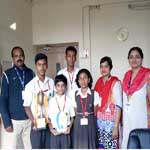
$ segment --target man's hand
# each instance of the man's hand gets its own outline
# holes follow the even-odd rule
[[[13,128],[14,127],[10,126],[4,129],[8,132],[13,132]]]

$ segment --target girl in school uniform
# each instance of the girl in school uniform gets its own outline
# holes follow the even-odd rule
[[[96,115],[96,109],[98,106],[100,102],[99,94],[96,91],[92,90],[91,89],[93,80],[91,75],[89,71],[86,69],[80,69],[78,73],[76,78],[76,82],[79,88],[80,88],[75,94],[75,102],[74,104],[76,116],[75,118],[73,130],[73,148],[78,149],[93,149],[97,148],[97,141],[96,130],[97,132],[96,125],[96,118],[95,113]]]
[[[67,149],[71,148],[70,145],[71,141],[70,140],[70,130],[71,130],[75,114],[73,106],[70,98],[67,97],[65,93],[66,91],[67,84],[67,80],[65,76],[61,74],[62,75],[57,75],[55,78],[55,83],[56,95],[50,100],[49,105],[49,117],[50,121],[49,128],[51,133],[50,144],[51,148],[54,149]]]

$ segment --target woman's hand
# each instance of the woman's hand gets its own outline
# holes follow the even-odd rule
[[[118,127],[114,127],[113,131],[112,132],[112,137],[113,139],[117,139],[119,136],[119,134]]]

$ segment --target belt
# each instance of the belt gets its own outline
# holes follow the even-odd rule
[[[76,112],[77,115],[84,115],[84,114],[80,112]],[[88,115],[90,115],[94,114],[94,112],[88,112]]]

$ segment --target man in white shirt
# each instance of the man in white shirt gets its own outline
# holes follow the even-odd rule
[[[31,137],[31,144],[33,149],[39,149],[43,148],[45,149],[50,148],[50,133],[47,127],[48,122],[49,124],[48,115],[48,104],[50,99],[53,95],[54,89],[54,83],[53,79],[50,78],[45,75],[48,67],[48,63],[47,56],[44,54],[40,53],[35,56],[35,65],[37,72],[37,73],[36,77],[31,80],[26,86],[25,89],[24,104],[25,110],[28,116],[32,122]]]
[[[67,96],[71,98],[73,97],[76,90],[78,90],[78,86],[77,86],[75,81],[77,73],[78,73],[79,69],[80,68],[75,67],[76,58],[77,52],[76,48],[72,46],[68,46],[66,49],[65,53],[65,57],[67,65],[67,67],[63,69],[58,72],[58,75],[63,74],[67,79]]]

